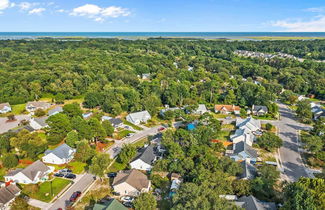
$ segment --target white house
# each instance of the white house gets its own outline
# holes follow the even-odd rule
[[[230,136],[230,140],[235,144],[241,141],[242,141],[248,144],[248,145],[252,146],[253,143],[255,139],[255,137],[251,132],[246,129],[247,130],[243,129],[237,129],[234,134]]]
[[[40,102],[35,101],[31,102],[28,102],[26,105],[26,110],[29,112],[33,112],[37,110],[38,109],[40,109],[45,110],[50,108],[50,104],[46,102]]]
[[[37,161],[23,169],[17,169],[8,173],[6,176],[4,176],[6,182],[12,181],[16,183],[25,184],[35,184],[41,181],[44,181],[48,179],[48,174],[54,171],[54,167],[50,167],[45,165],[44,163],[39,160],[37,160]]]
[[[252,161],[256,161],[258,157],[257,151],[252,148],[252,147],[245,143],[245,142],[242,141],[235,144],[234,145],[234,152],[230,157],[236,161],[243,161],[245,160],[249,162]]]
[[[0,210],[6,210],[10,209],[10,205],[20,193],[22,191],[13,183],[12,183],[7,186],[1,186],[0,189]]]
[[[268,112],[268,108],[265,106],[253,105],[252,107],[252,111],[253,115],[259,116],[266,115]]]
[[[123,171],[119,172],[115,178],[114,179],[112,184],[114,191],[118,193],[123,196],[123,195],[136,196],[140,195],[140,194],[145,192],[149,192],[151,185],[151,181],[149,180],[148,179],[146,175],[139,171],[135,169],[131,169],[133,170]]]
[[[196,114],[202,115],[203,114],[207,112],[208,112],[208,111],[205,105],[203,104],[199,104],[198,107],[194,112]]]
[[[50,116],[63,112],[63,108],[60,106],[58,106],[48,111],[48,115]]]
[[[126,116],[126,120],[131,123],[137,125],[141,123],[145,123],[152,118],[151,117],[151,116],[148,111],[140,111],[142,112],[138,112],[132,113]]]
[[[156,156],[154,153],[154,146],[152,145],[147,146],[142,153],[141,151],[138,156],[134,158],[134,160],[130,162],[130,167],[133,169],[144,170],[149,171],[151,170],[153,166],[152,165],[155,160],[156,160]]]
[[[48,123],[47,125],[46,121],[48,118],[47,116],[43,116],[43,117],[36,118],[32,118],[29,123],[30,126],[35,130],[39,130],[43,128],[48,127]]]
[[[251,117],[245,119],[237,118],[236,121],[236,127],[252,132],[255,132],[261,129],[261,125],[260,121],[255,119]]]
[[[58,165],[65,164],[71,161],[73,158],[76,151],[76,150],[64,143],[53,150],[49,150],[45,151],[45,156],[42,157],[42,161],[45,163],[56,164]]]
[[[12,111],[11,107],[9,103],[1,103],[0,106],[0,114],[2,114],[7,113]]]

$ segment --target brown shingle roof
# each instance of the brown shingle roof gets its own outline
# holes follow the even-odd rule
[[[21,191],[16,185],[8,185],[10,186],[0,188],[0,204],[5,204],[9,202],[16,197],[14,196]]]
[[[146,175],[145,175],[141,172],[135,169],[131,169],[133,170],[123,171],[118,173],[113,182],[112,185],[118,185],[125,182],[127,183],[136,189],[140,191],[144,188],[148,188],[149,186],[149,181]]]
[[[219,104],[215,105],[215,110],[220,111],[224,109],[230,112],[239,111],[240,111],[240,107],[238,106],[232,105],[228,105]]]

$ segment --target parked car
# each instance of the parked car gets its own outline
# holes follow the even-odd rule
[[[126,202],[133,202],[134,198],[129,196],[123,196],[122,198],[121,196],[121,201]]]
[[[134,133],[128,133],[126,137],[130,137],[134,135]]]
[[[71,174],[67,174],[63,177],[70,179],[75,179],[76,177],[76,175],[74,174],[69,173]]]
[[[132,208],[133,207],[132,202],[123,202],[123,205],[128,208]]]
[[[80,198],[81,192],[79,191],[75,191],[77,192],[74,192],[71,196],[69,200],[71,202],[75,202],[78,198],[79,196]]]
[[[58,173],[71,173],[73,171],[69,169],[62,169],[58,171],[60,172]]]
[[[116,177],[117,173],[113,172],[109,173],[106,175],[111,178],[112,178]]]
[[[60,173],[55,173],[54,176],[57,177],[64,177],[64,174]]]
[[[159,133],[160,132],[166,129],[163,127],[159,127],[161,128],[158,128]]]
[[[116,192],[111,193],[116,196],[120,196],[120,193]]]

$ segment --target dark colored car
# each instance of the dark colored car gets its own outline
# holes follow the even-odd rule
[[[77,192],[74,192],[71,196],[69,200],[71,202],[75,202],[81,194],[81,192],[79,191],[75,191]]]
[[[113,172],[109,173],[106,175],[111,178],[113,178],[117,176],[117,173]]]
[[[67,174],[63,177],[70,179],[75,179],[76,177],[76,175],[74,174]]]
[[[133,206],[132,202],[123,202],[123,205],[128,208],[132,208]]]
[[[58,172],[63,173],[71,173],[73,171],[69,169],[62,169]]]
[[[60,173],[55,173],[54,176],[57,177],[64,177],[64,174]]]

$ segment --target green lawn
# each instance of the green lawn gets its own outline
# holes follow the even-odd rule
[[[55,170],[59,170],[67,168],[73,171],[71,172],[77,174],[82,174],[80,173],[84,172],[85,168],[87,164],[85,163],[80,162],[76,161],[72,161],[67,164],[61,165],[55,165],[49,164],[54,167],[55,167]]]
[[[218,134],[217,139],[220,140],[229,140],[231,132],[232,131],[226,130],[221,130]]]
[[[125,137],[130,133],[135,133],[133,131],[125,130],[121,130],[123,131],[119,131],[116,135],[117,140],[118,139],[121,139]]]
[[[135,147],[139,148],[143,147],[145,143],[148,143],[148,138],[146,137],[142,139],[141,139],[133,144]]]
[[[125,120],[123,120],[123,124],[130,126],[134,129],[137,130],[144,130],[142,128],[129,122]]]
[[[0,116],[3,117],[5,117],[11,114],[17,115],[26,114],[28,113],[25,110],[25,108],[26,104],[19,104],[17,105],[11,105],[12,111],[13,112],[9,112],[5,114],[1,114]]]
[[[127,166],[127,164],[122,164],[116,161],[114,161],[112,165],[108,168],[108,172],[117,172],[121,170],[124,170]]]
[[[65,188],[72,181],[68,180],[59,178],[54,178],[52,181],[52,185],[50,181],[48,181],[38,184],[23,185],[23,192],[32,198],[46,202],[50,202],[53,198]],[[51,184],[52,186],[52,196],[51,193]]]
[[[235,125],[231,124],[225,124],[221,125],[221,128],[224,130],[234,130],[235,129]]]
[[[276,120],[278,119],[271,117],[273,116],[253,116],[253,118],[263,120]]]

